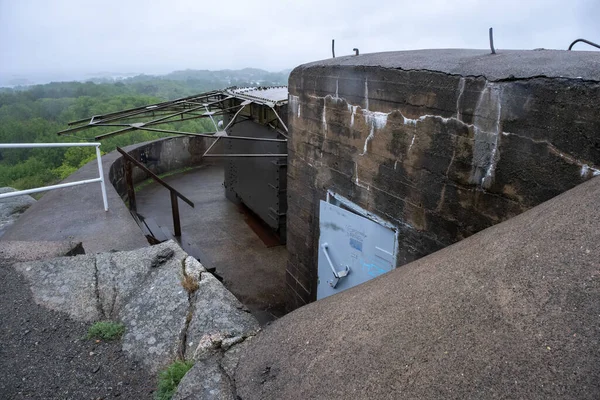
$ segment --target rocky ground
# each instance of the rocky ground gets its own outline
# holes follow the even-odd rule
[[[12,197],[0,200],[0,236],[19,218],[21,214],[27,210],[36,201],[30,195],[20,195],[22,196]],[[8,187],[0,187],[0,194],[14,192],[15,189]]]
[[[0,338],[0,399],[104,399],[116,397],[131,399],[152,399],[159,372],[179,358],[196,363],[175,395],[174,399],[236,399],[236,391],[233,377],[242,349],[259,330],[259,323],[242,304],[211,274],[196,260],[188,255],[173,241],[128,252],[111,252],[85,255],[80,243],[64,242],[18,242],[2,241],[0,245],[0,319],[3,323]],[[120,321],[125,325],[125,333],[119,341],[108,342],[85,339],[87,330],[93,322],[102,320]]]
[[[34,303],[28,283],[10,265],[0,264],[0,319],[2,326],[0,333],[0,399],[106,399],[118,397],[126,399],[151,399],[157,381],[137,363],[126,357],[121,348],[121,342],[98,342],[84,338],[91,323],[72,320],[67,314],[48,310]]]

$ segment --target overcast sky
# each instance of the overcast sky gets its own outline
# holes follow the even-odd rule
[[[147,0],[0,0],[0,78],[58,76],[79,76],[106,71],[112,72],[163,73],[183,69],[233,69],[253,67],[276,71],[293,67],[302,63],[331,57],[331,38],[336,39],[336,55],[349,54],[355,46],[363,53],[424,48],[488,48],[487,28],[494,26],[496,49],[526,49],[541,48],[566,49],[572,40],[581,37],[600,43],[600,0],[411,0],[369,1],[346,0],[340,1],[318,0],[230,0],[226,1],[186,0],[153,1]],[[580,44],[578,48],[589,50],[588,46]]]

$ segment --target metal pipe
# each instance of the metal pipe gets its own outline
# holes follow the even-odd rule
[[[251,103],[249,100],[242,101],[240,109],[235,113],[233,117],[224,129],[225,130],[226,130],[233,124],[237,117],[240,113],[246,106],[247,105]]]
[[[167,183],[151,171],[144,165],[129,154],[121,148],[117,146],[116,150],[123,155],[124,158],[132,163],[149,175],[153,179],[160,184],[172,192],[173,192],[181,199],[192,207],[194,207],[194,203]]]
[[[63,147],[92,147],[96,146],[97,147],[101,145],[101,143],[93,142],[79,142],[77,143],[0,143],[0,148],[40,148]]]
[[[569,47],[568,50],[571,51],[573,46],[577,43],[580,42],[582,42],[597,48],[600,48],[600,45],[597,44],[593,42],[589,41],[585,39],[580,38],[572,42]]]
[[[202,157],[206,156],[209,152],[216,144],[219,140],[221,136],[218,136],[214,141],[204,153],[202,156]]]
[[[179,210],[178,204],[178,200],[177,196],[175,192],[171,191],[170,195],[171,201],[172,210],[172,214],[174,230],[174,236],[177,237],[181,237],[181,228]]]
[[[359,49],[358,48],[354,48],[353,51],[355,51],[355,55],[358,56],[359,54]]]
[[[332,39],[332,57],[335,58],[335,41],[336,40]]]
[[[38,188],[23,190],[19,191],[0,194],[0,199],[35,193],[51,190],[70,187],[92,183],[100,182],[103,180],[100,178],[91,179],[73,182],[65,183],[54,185],[46,186]]]
[[[274,107],[271,107],[271,108],[275,114],[279,121],[282,125],[286,132],[290,132],[289,131],[287,127],[281,118],[278,114]]]
[[[493,29],[491,26],[489,29],[489,39],[491,52],[492,54],[496,54],[495,47],[494,49],[493,36]]]
[[[102,197],[103,199],[104,209],[107,213],[108,207],[107,196],[104,178],[102,161],[101,158],[101,154],[99,146],[97,146],[95,150],[96,150],[96,154],[99,174],[101,186]]]
[[[213,134],[208,134],[198,133],[179,131],[166,130],[162,129],[150,128],[143,126],[135,129],[166,133],[170,133],[183,135],[205,137],[209,138],[213,138],[216,136]],[[274,142],[287,142],[287,139],[262,138],[251,137],[229,136],[221,136],[228,139],[241,140],[248,140]]]

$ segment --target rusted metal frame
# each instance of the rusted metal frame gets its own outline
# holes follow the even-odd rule
[[[217,100],[210,102],[201,102],[201,103],[193,101],[186,100],[187,103],[195,104],[200,105],[207,105],[209,106],[217,104],[230,99],[234,97],[232,96],[230,96],[220,92],[222,96],[226,96],[222,99]]]
[[[127,159],[125,159],[124,168],[127,190],[129,206],[130,210],[134,212],[137,210],[136,204],[135,193],[133,182],[132,171],[132,163]]]
[[[170,133],[189,136],[195,136],[211,138],[219,137],[223,137],[228,139],[241,140],[265,141],[268,142],[287,142],[287,139],[261,138],[253,137],[231,136],[215,136],[216,132],[211,133],[213,134],[205,133],[199,133],[179,131],[167,130],[162,129],[150,128],[143,126],[135,129],[151,131],[166,133]]]
[[[277,112],[274,107],[270,107],[271,109],[275,114],[281,124],[287,133],[289,133],[289,131],[286,125],[281,118]],[[288,138],[287,134],[283,134],[280,130],[279,132],[285,137]],[[270,125],[272,124],[267,124]]]
[[[271,128],[276,132],[286,138],[286,142],[288,138],[289,139],[288,135],[282,131],[277,127],[270,123],[266,125]]]
[[[125,128],[120,130],[114,131],[109,133],[96,136],[95,136],[94,140],[101,140],[106,138],[109,137],[124,133],[135,129],[135,128],[130,126],[129,128]]]
[[[184,112],[179,112],[157,119],[143,123],[139,126],[132,125],[128,128],[116,131],[101,135],[96,136],[94,140],[101,140],[107,137],[109,137],[126,132],[133,129],[138,129],[142,126],[150,124],[151,125],[163,121],[172,122],[176,121],[168,121],[168,119],[187,112],[187,111],[182,111]],[[204,106],[200,106],[190,109],[189,111],[193,111],[201,108]]]
[[[221,137],[222,136],[218,136],[205,152],[203,153],[202,157],[205,157],[209,152],[217,143]]]
[[[121,116],[124,114],[128,114],[132,112],[139,111],[143,112],[148,111],[155,110],[164,106],[167,106],[175,104],[178,102],[201,97],[209,97],[217,94],[227,96],[221,92],[217,91],[209,92],[205,94],[188,96],[182,98],[159,103],[152,104],[119,111],[114,112],[105,114],[96,115],[91,117],[69,122],[67,125],[70,126],[78,124],[92,120],[96,118],[100,118],[104,119],[108,117],[112,117],[117,115]],[[152,109],[148,109],[148,107],[152,107]]]
[[[225,131],[232,126],[237,117],[240,113],[247,105],[253,103],[249,100],[244,100],[240,105],[240,107],[238,111],[234,114],[233,118],[232,118],[224,129]]]
[[[205,106],[206,112],[206,116],[207,114],[210,118],[214,126],[216,131],[218,131],[219,130],[217,125],[213,117],[214,112],[211,112],[208,107],[209,106]]]
[[[123,155],[124,158],[132,163],[141,169],[149,175],[153,179],[176,195],[193,208],[194,208],[194,203],[185,196],[171,186],[151,171],[144,165],[126,152],[122,148],[118,147],[116,149],[119,153]]]
[[[154,113],[158,109],[162,109],[172,105],[173,104],[167,104],[162,107],[150,109],[145,109],[140,111],[128,113],[123,115],[123,112],[119,113],[121,115],[106,119],[101,119],[100,121],[92,123],[93,119],[97,117],[103,117],[101,116],[93,116],[88,124],[75,127],[64,130],[57,132],[57,135],[60,135],[68,133],[73,133],[79,131],[97,126],[101,126],[98,124],[113,121],[136,116],[146,113]],[[67,125],[71,126],[75,123],[70,123]],[[111,116],[118,113],[112,113]]]
[[[93,117],[70,122],[66,125],[71,126],[86,122],[88,122],[88,124],[82,126],[76,127],[58,132],[58,134],[75,132],[95,125],[97,123],[92,123],[96,118],[101,120],[97,122],[106,122],[134,116],[148,112],[149,113],[157,110],[161,110],[168,107],[176,105],[189,99],[208,98],[219,95],[221,96],[225,96],[225,98],[213,102],[218,104],[231,96],[229,96],[217,91],[213,91],[206,94],[190,96],[170,101],[148,105],[106,114],[91,116]]]
[[[174,229],[174,236],[179,237],[181,237],[181,228],[179,211],[177,195],[172,191],[170,193],[172,212],[173,223]]]

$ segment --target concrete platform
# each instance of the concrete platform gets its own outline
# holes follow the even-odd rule
[[[69,241],[82,242],[86,254],[117,250],[132,250],[149,245],[129,211],[108,179],[108,172],[111,165],[121,155],[115,151],[103,156],[102,159],[108,199],[109,211],[104,212],[100,184],[96,183],[55,190],[47,192],[20,217],[2,236],[1,241]],[[70,182],[98,177],[97,163],[94,159],[62,182]]]
[[[248,216],[234,204],[225,198],[223,183],[224,177],[223,166],[206,165],[183,173],[164,178],[164,180],[195,203],[195,209],[182,202],[178,202],[181,217],[182,241],[199,251],[202,264],[208,268],[215,267],[217,273],[224,278],[223,284],[244,304],[248,307],[262,324],[285,314],[284,298],[285,276],[285,268],[287,260],[287,250],[285,246],[267,247],[245,221]],[[151,183],[136,193],[137,212],[146,218],[153,218],[160,226],[173,232],[170,198],[168,190],[156,183]]]

